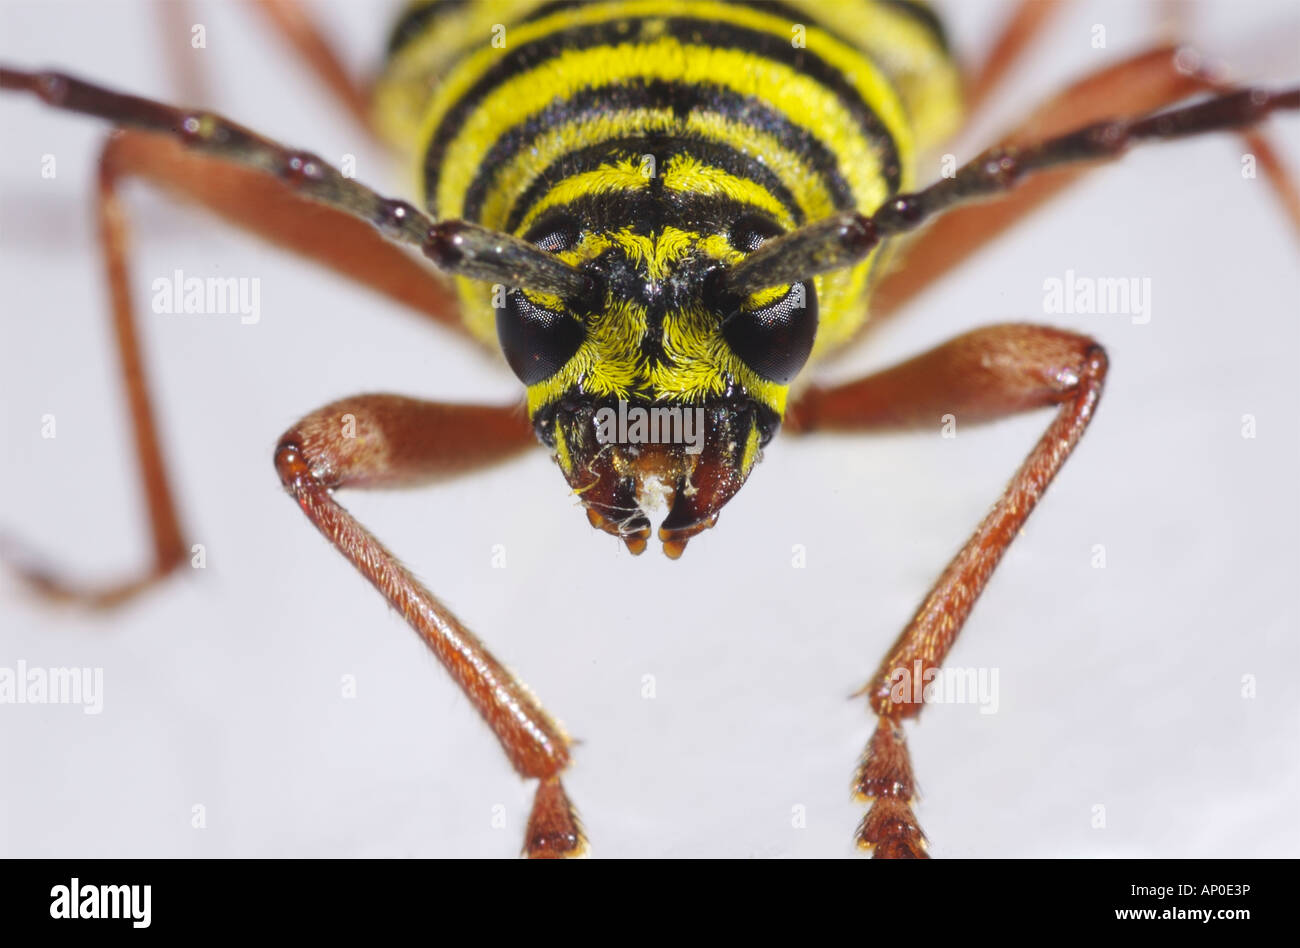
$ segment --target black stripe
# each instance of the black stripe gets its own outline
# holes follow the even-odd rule
[[[590,5],[594,0],[552,0],[550,2],[542,4],[525,16],[519,19],[518,24],[524,24],[543,19],[555,13]]]
[[[736,123],[758,129],[776,138],[787,151],[801,156],[826,187],[837,210],[847,210],[856,207],[852,190],[840,171],[835,154],[808,130],[789,121],[784,115],[759,100],[737,94],[732,90],[706,84],[691,85],[659,81],[585,89],[568,99],[559,100],[505,132],[490,149],[467,191],[463,212],[465,219],[477,221],[498,172],[547,129],[617,111],[636,109],[671,109],[678,114],[714,112]],[[709,154],[709,161],[739,176],[751,178],[768,188],[802,222],[803,214],[782,182],[766,165],[740,154],[723,142],[708,142],[717,150]],[[514,200],[514,208],[527,208],[538,199],[527,192]],[[550,167],[541,177],[553,180]],[[431,211],[434,198],[430,191]]]
[[[605,141],[565,154],[545,169],[513,203],[503,230],[514,233],[531,208],[557,185],[567,178],[597,169],[603,165],[628,160],[639,161],[642,155],[653,155],[661,175],[673,159],[689,155],[704,164],[754,182],[766,190],[788,211],[796,226],[805,222],[805,215],[784,183],[766,166],[726,145],[708,139],[673,136],[647,136]],[[471,220],[470,207],[466,205],[466,217]]]
[[[742,50],[783,64],[811,78],[833,92],[857,122],[864,136],[878,146],[884,175],[891,194],[898,189],[901,170],[896,143],[873,111],[839,71],[808,50],[792,47],[783,37],[722,23],[712,23],[689,18],[674,18],[663,22],[667,33],[679,41]],[[446,151],[472,113],[493,90],[510,79],[568,51],[626,42],[632,34],[627,25],[644,23],[647,18],[603,22],[558,30],[534,41],[517,46],[495,63],[455,104],[443,118],[428,148],[425,163],[425,186],[431,202],[436,191]]]
[[[826,33],[838,41],[854,49],[865,58],[870,58],[868,53],[853,39],[818,19],[813,11],[781,0],[723,0],[734,5],[747,7],[756,11],[780,17]],[[894,10],[910,19],[928,31],[941,51],[950,57],[951,51],[946,30],[940,18],[928,4],[914,0],[871,0]],[[535,9],[518,22],[525,23],[545,18],[553,13],[586,5],[593,0],[553,0]]]
[[[706,234],[724,234],[739,220],[759,215],[770,219],[770,213],[761,207],[724,195],[709,195],[654,187],[631,190],[584,194],[571,201],[547,209],[530,227],[523,239],[534,241],[572,221],[581,222],[581,227],[597,232],[613,232],[626,229],[635,234],[650,235],[669,227]]]
[[[412,4],[406,9],[392,29],[386,48],[386,57],[391,58],[404,47],[425,32],[439,18],[463,8],[468,5],[468,0],[436,0],[427,4]]]

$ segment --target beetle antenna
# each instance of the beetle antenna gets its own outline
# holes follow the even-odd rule
[[[859,264],[882,240],[911,230],[964,203],[1005,193],[1027,175],[1065,164],[1114,159],[1139,142],[1171,140],[1209,132],[1252,125],[1274,111],[1300,109],[1300,87],[1276,92],[1250,88],[1216,96],[1203,102],[1134,119],[1102,121],[1034,145],[989,148],[954,174],[920,191],[896,195],[870,216],[849,211],[818,221],[771,240],[721,277],[721,289],[742,297],[770,287],[804,281],[815,275]]]
[[[406,201],[385,198],[313,154],[284,146],[211,112],[180,109],[150,99],[116,92],[60,72],[27,72],[0,66],[0,90],[30,92],[52,107],[94,116],[119,125],[172,136],[184,147],[254,168],[279,178],[301,196],[369,223],[390,240],[416,247],[440,269],[451,274],[572,299],[590,292],[590,280],[580,270],[522,239],[469,222],[454,220],[437,222]]]

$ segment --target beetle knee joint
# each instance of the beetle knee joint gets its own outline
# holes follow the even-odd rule
[[[277,445],[274,456],[275,467],[283,485],[292,493],[296,495],[300,490],[315,480],[296,436],[292,433],[284,436]]]

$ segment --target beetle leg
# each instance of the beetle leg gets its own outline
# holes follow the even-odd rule
[[[520,238],[469,221],[435,220],[405,200],[386,198],[310,152],[289,148],[212,112],[181,109],[159,101],[123,93],[59,72],[30,72],[0,65],[0,90],[30,93],[50,107],[97,117],[122,127],[165,135],[190,150],[271,175],[301,196],[369,224],[389,240],[421,251],[441,272],[574,298],[592,293],[594,281],[574,266]]]
[[[204,154],[167,137],[130,130],[118,130],[110,136],[101,159],[101,203],[115,202],[118,179],[138,177],[184,201],[194,202],[238,227],[319,264],[332,273],[344,275],[453,330],[467,335],[453,288],[447,279],[422,261],[382,237],[372,226],[345,211],[311,200],[283,180],[228,159]]]
[[[876,326],[981,248],[1091,172],[1096,166],[1067,166],[1027,178],[1014,189],[987,202],[950,209],[919,234],[903,243],[872,293],[870,326]],[[1142,114],[1174,104],[1199,92],[1225,89],[1221,81],[1204,67],[1204,58],[1184,47],[1162,45],[1083,77],[1043,104],[998,145],[1021,148],[1116,115]],[[1266,136],[1260,129],[1242,129],[1238,133],[1296,229],[1300,234],[1300,192]]]
[[[1021,0],[1020,4],[1005,21],[989,52],[977,66],[968,70],[964,95],[969,119],[975,117],[1006,76],[1065,5],[1065,0]]]
[[[1097,408],[1107,368],[1105,351],[1089,337],[1046,327],[1017,324],[976,329],[897,366],[843,385],[810,391],[791,409],[787,430],[852,432],[929,427],[946,412],[969,424],[988,421],[1035,408],[1057,406],[1059,411],[983,522],[945,569],[864,690],[879,720],[853,784],[858,798],[875,800],[858,829],[858,843],[881,856],[924,856],[924,838],[910,808],[915,789],[900,721],[922,710],[914,694],[895,692],[900,669],[911,675],[918,666],[923,674],[940,666],[993,571],[1047,487],[1081,437]]]
[[[380,542],[330,496],[334,488],[407,486],[452,475],[507,457],[537,443],[521,409],[426,402],[386,395],[365,395],[333,403],[304,418],[280,439],[274,462],[284,485],[313,524],[374,585],[428,645],[496,735],[517,773],[540,781],[526,835],[525,852],[530,857],[579,856],[586,848],[581,826],[558,778],[569,762],[569,739],[529,692]]]
[[[270,27],[293,51],[302,62],[348,112],[355,122],[373,138],[377,137],[372,122],[369,91],[366,84],[351,75],[331,42],[309,9],[299,0],[244,0],[248,5],[264,16]]]
[[[155,5],[161,44],[161,50],[166,60],[172,85],[178,99],[190,102],[213,102],[209,77],[188,41],[194,25],[200,21],[194,10],[192,0],[166,0]]]
[[[369,91],[366,82],[351,75],[330,39],[311,10],[305,8],[299,0],[244,0],[263,19],[270,31],[278,36],[336,102],[369,137],[377,139],[371,120]],[[157,4],[160,31],[165,40],[163,46],[178,99],[193,103],[214,102],[209,79],[186,41],[197,19],[192,0],[162,0]]]
[[[122,178],[139,177],[178,195],[197,202],[247,230],[319,262],[446,324],[458,325],[456,304],[446,284],[424,265],[384,239],[364,223],[338,211],[304,199],[273,177],[191,151],[160,136],[124,131],[110,136],[100,157],[96,209],[116,344],[153,539],[153,562],[137,575],[103,588],[87,588],[48,569],[23,545],[10,538],[0,548],[0,558],[10,563],[33,590],[55,599],[96,607],[117,606],[162,579],[186,560],[187,552],[161,450],[139,342],[127,264],[129,233],[119,191]]]

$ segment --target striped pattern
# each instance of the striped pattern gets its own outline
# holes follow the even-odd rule
[[[582,222],[583,240],[562,255],[575,262],[617,252],[671,283],[673,268],[700,254],[734,262],[741,252],[725,239],[733,222],[757,214],[787,229],[848,209],[870,212],[897,191],[915,185],[917,156],[949,133],[959,113],[956,77],[941,30],[928,9],[908,0],[780,0],[776,2],[701,0],[551,0],[450,0],[412,5],[392,33],[387,70],[377,90],[380,122],[395,142],[411,147],[426,206],[439,218],[462,218],[536,240],[575,218]],[[534,410],[579,380],[589,391],[699,399],[737,380],[781,412],[785,389],[759,380],[728,354],[707,314],[692,311],[691,300],[641,300],[632,294],[610,301],[610,324],[591,327],[592,340],[560,376],[529,391]],[[821,321],[814,357],[846,340],[866,317],[865,295],[874,257],[855,269],[816,278]],[[460,280],[466,321],[485,342],[496,338],[489,288]]]

